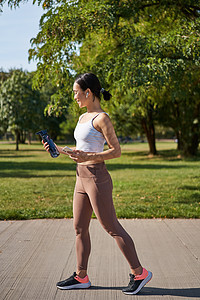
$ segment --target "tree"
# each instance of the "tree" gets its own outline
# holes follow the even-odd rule
[[[33,73],[25,72],[21,70],[10,70],[10,76],[7,76],[7,79],[1,82],[0,93],[0,118],[1,130],[4,134],[9,129],[15,133],[16,139],[16,150],[19,150],[19,142],[25,143],[26,134],[35,133],[43,128],[48,128],[49,135],[51,135],[54,140],[60,132],[60,123],[66,119],[64,115],[58,117],[50,116],[51,113],[44,115],[44,110],[50,102],[51,95],[54,94],[55,90],[50,84],[44,86],[40,91],[32,89],[32,81]]]
[[[174,131],[178,140],[178,149],[182,151],[187,155],[196,155],[198,150],[198,145],[200,141],[200,96],[200,70],[197,66],[193,66],[186,72],[183,70],[177,74],[175,72],[174,77],[170,78],[169,83],[163,88],[163,92],[160,96],[164,99],[164,105],[160,112],[159,118],[162,118],[162,123],[167,126],[173,128]]]
[[[24,136],[25,132],[36,129],[37,125],[39,121],[39,115],[41,111],[40,95],[38,91],[33,91],[31,84],[31,74],[28,73],[21,70],[13,70],[11,76],[1,83],[0,92],[0,101],[1,105],[0,116],[1,123],[4,128],[4,132],[9,128],[15,133],[16,139],[16,150],[18,150],[18,145],[21,137],[21,141],[24,142]]]

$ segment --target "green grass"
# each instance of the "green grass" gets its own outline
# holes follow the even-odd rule
[[[127,145],[122,145],[122,155],[120,158],[108,161],[106,163],[112,177],[114,186],[113,197],[117,215],[120,218],[200,218],[200,158],[190,159],[181,159],[175,149],[177,145],[171,142],[158,142],[157,147],[159,152],[159,156],[148,158],[148,145],[145,143],[135,143]],[[51,158],[43,149],[42,144],[24,145],[20,145],[20,151],[15,151],[15,144],[0,144],[0,219],[21,219],[44,218],[72,218],[72,204],[73,192],[75,181],[75,174],[76,164],[65,156],[60,155],[57,159]]]

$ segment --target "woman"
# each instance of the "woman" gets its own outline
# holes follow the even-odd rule
[[[87,268],[91,247],[89,231],[89,225],[93,211],[103,227],[115,240],[128,262],[131,268],[130,281],[128,286],[122,290],[126,294],[137,294],[141,289],[152,277],[152,273],[143,268],[140,263],[132,239],[120,224],[117,219],[112,198],[112,180],[106,168],[104,161],[110,159],[120,157],[121,153],[120,146],[110,119],[108,115],[102,110],[100,103],[101,92],[105,100],[109,100],[111,96],[109,92],[105,91],[101,86],[97,77],[91,73],[86,73],[77,77],[73,87],[74,97],[80,108],[87,107],[87,112],[80,116],[74,134],[76,141],[76,148],[70,151],[65,152],[64,148],[57,147],[60,153],[67,154],[71,159],[77,163],[77,178],[74,193],[73,206],[74,226],[76,234],[76,246],[77,270],[72,276],[67,279],[57,283],[58,289],[87,288],[91,286],[87,273]],[[104,151],[104,144],[106,140],[109,149]],[[44,145],[48,152],[48,145],[44,144]]]

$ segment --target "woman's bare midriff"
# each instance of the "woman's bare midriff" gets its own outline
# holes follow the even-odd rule
[[[100,160],[98,161],[94,160],[96,161],[92,160],[90,161],[83,162],[81,163],[77,163],[80,165],[85,165],[98,164],[104,162],[104,160]]]

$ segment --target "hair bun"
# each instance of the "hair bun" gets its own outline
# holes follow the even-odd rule
[[[102,93],[105,101],[109,101],[112,96],[110,93],[103,88],[101,88],[100,93]]]

